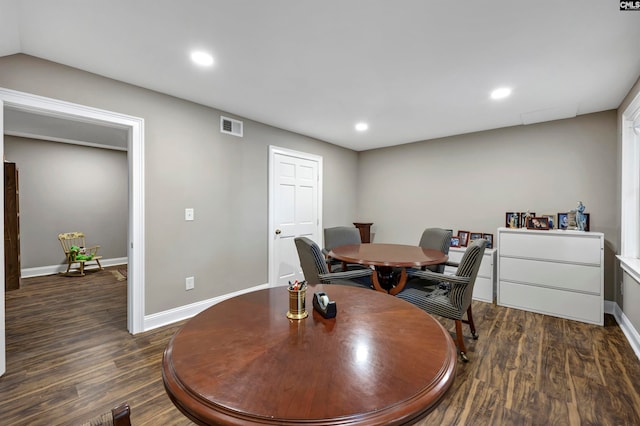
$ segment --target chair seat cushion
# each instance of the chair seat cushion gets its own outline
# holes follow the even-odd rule
[[[447,291],[442,289],[436,289],[429,292],[414,288],[406,288],[395,297],[397,297],[409,302],[431,314],[437,315],[453,319],[462,319],[464,312],[460,312],[456,307],[452,305]]]

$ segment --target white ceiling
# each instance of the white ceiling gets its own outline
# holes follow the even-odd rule
[[[592,0],[484,1],[388,0],[120,0],[98,1],[74,0],[0,0],[0,56],[21,52],[217,108],[227,112],[357,150],[363,150],[482,130],[557,119],[616,108],[640,75],[640,12],[620,11],[617,1]],[[202,70],[188,60],[191,49],[208,50],[216,59],[213,67]],[[511,98],[492,102],[488,94],[500,85],[514,89]],[[357,121],[369,122],[369,131],[360,134],[353,129]]]

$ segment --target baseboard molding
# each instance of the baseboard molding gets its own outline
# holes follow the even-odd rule
[[[616,302],[610,301],[605,301],[605,312],[614,316],[620,327],[635,353],[638,359],[640,359],[640,335],[629,320]]]
[[[143,326],[145,331],[147,331],[183,320],[190,318],[210,307],[224,300],[247,293],[255,291],[269,288],[269,284],[263,284],[227,294],[210,299],[197,302],[158,313],[145,316]]]
[[[26,278],[50,275],[65,272],[67,268],[67,264],[61,264],[57,265],[53,265],[40,267],[31,268],[27,268],[21,269],[21,278]],[[127,264],[129,259],[126,257],[121,258],[101,259],[100,261],[102,266],[106,267]],[[91,265],[87,268],[90,269]]]

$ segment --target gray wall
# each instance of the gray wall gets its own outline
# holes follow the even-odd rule
[[[357,154],[352,151],[245,119],[244,138],[221,134],[219,130],[220,111],[26,55],[19,54],[0,58],[0,86],[144,118],[145,122],[145,208],[146,261],[145,314],[149,315],[268,282],[268,145],[275,145],[322,156],[324,160],[324,226],[331,226],[353,222],[356,215]],[[188,292],[183,289],[186,276],[196,276],[196,288]],[[184,222],[185,207],[195,207],[195,222]]]
[[[56,235],[62,232],[81,231],[85,233],[88,245],[101,245],[100,253],[105,259],[127,257],[128,189],[128,168],[126,152],[9,136],[5,136],[5,161],[15,162],[19,170],[21,265],[23,269],[61,264],[65,259]]]
[[[267,195],[268,148],[270,144],[320,155],[324,157],[324,226],[346,225],[355,220],[374,222],[375,241],[416,243],[426,225],[493,233],[503,224],[505,211],[533,211],[552,214],[571,209],[582,199],[591,215],[591,230],[603,232],[607,241],[605,299],[616,300],[614,254],[618,248],[619,233],[618,144],[615,110],[560,121],[493,130],[360,153],[247,120],[244,139],[218,133],[220,111],[25,55],[0,57],[0,86],[145,118],[146,242],[146,315],[268,282]],[[196,275],[196,290],[184,292],[184,276]],[[184,207],[195,207],[196,222],[184,223]]]
[[[592,231],[604,232],[606,241],[605,299],[613,300],[614,253],[617,247],[616,208],[617,149],[616,140],[616,111],[608,111],[559,121],[499,129],[368,151],[359,153],[358,198],[359,219],[374,222],[377,241],[417,244],[424,228],[434,226],[453,229],[496,234],[498,227],[504,226],[506,211],[529,211],[539,214],[554,214],[575,208],[580,199],[586,205]]]

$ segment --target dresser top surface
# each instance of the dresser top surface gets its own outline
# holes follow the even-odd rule
[[[524,234],[549,235],[579,236],[599,238],[604,236],[604,234],[600,232],[569,230],[559,230],[555,229],[549,230],[535,230],[523,228],[514,228],[500,227],[498,229],[498,233],[520,233]]]

